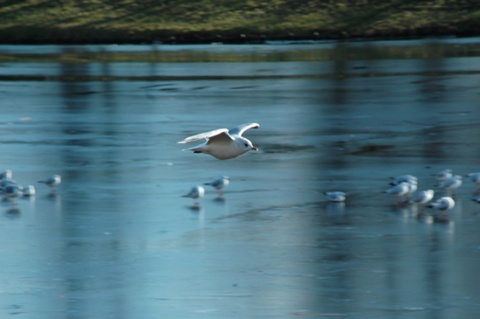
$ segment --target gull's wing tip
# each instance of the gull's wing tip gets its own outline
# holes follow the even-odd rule
[[[252,128],[258,129],[260,126],[258,123],[254,122],[252,123],[246,123],[242,124],[230,129],[229,132],[231,134],[242,136],[243,133],[248,130]]]

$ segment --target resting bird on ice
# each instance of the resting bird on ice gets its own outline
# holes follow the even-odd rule
[[[462,185],[462,178],[460,175],[456,175],[440,182],[437,186],[442,189],[443,189],[450,194],[449,195],[453,196],[454,194],[454,190]]]
[[[416,203],[420,205],[423,208],[425,204],[426,204],[432,200],[434,196],[434,190],[428,189],[430,190],[424,190],[417,193],[411,198],[410,203]]]
[[[194,205],[198,207],[199,203],[198,199],[204,196],[205,192],[205,189],[201,186],[194,186],[190,191],[190,192],[182,196],[183,197],[193,198],[194,200]]]
[[[23,193],[21,187],[17,186],[19,185],[12,184],[10,185],[8,185],[4,188],[2,190],[5,199],[13,199],[18,197],[22,195]]]
[[[448,179],[452,177],[453,176],[452,171],[451,169],[446,169],[432,175],[439,181],[443,181]]]
[[[32,185],[29,185],[22,187],[23,196],[28,197],[34,196],[36,193],[35,187]]]
[[[400,196],[406,195],[405,196],[405,201],[409,201],[411,195],[417,190],[418,180],[416,176],[410,175],[401,175],[403,176],[391,177],[390,178],[391,180],[389,184],[394,187],[390,190],[386,192],[389,193],[394,194],[398,190],[403,190],[403,186],[395,187],[405,182],[408,186],[408,188],[407,192]]]
[[[442,197],[434,202],[432,202],[426,206],[429,207],[440,210],[441,211],[443,216],[446,216],[446,212],[451,209],[454,208],[455,204],[455,202],[451,197],[445,196],[447,197]]]
[[[221,199],[223,196],[223,188],[229,185],[229,177],[225,176],[223,176],[211,182],[204,183],[204,185],[208,185],[213,187],[216,188],[218,192],[218,195]]]
[[[328,198],[329,201],[334,202],[344,202],[346,198],[346,194],[344,192],[336,191],[331,191],[329,192],[324,192],[324,193]]]
[[[258,150],[257,147],[253,146],[252,142],[246,138],[245,139],[242,135],[246,130],[259,127],[259,123],[250,123],[248,124],[243,124],[230,129],[222,128],[188,137],[178,143],[183,144],[205,139],[205,142],[189,149],[196,153],[203,153],[211,155],[220,160],[235,158],[251,150]]]
[[[59,175],[54,175],[49,178],[45,180],[38,181],[39,183],[43,183],[50,187],[52,191],[52,194],[55,190],[55,186],[60,184],[62,181],[61,176]]]
[[[395,186],[403,182],[410,183],[417,183],[418,180],[416,176],[410,175],[401,175],[403,176],[391,177],[390,178],[391,180],[389,184],[392,186]]]
[[[10,185],[16,185],[17,183],[16,181],[12,179],[7,178],[5,179],[1,179],[0,182],[0,189],[3,188],[4,188]]]
[[[432,221],[434,222],[445,223],[449,222],[447,211],[455,207],[455,201],[450,197],[446,196],[440,198],[435,201],[428,204],[427,207],[430,207],[438,210],[442,213],[441,214],[440,216],[433,215],[432,217]]]
[[[12,170],[7,169],[2,172],[0,172],[0,180],[9,179],[11,180],[13,178],[13,174]]]
[[[400,183],[393,187],[389,189],[384,191],[385,193],[395,195],[397,198],[397,203],[400,204],[401,202],[401,197],[408,194],[410,190],[409,183],[405,182],[400,182]]]

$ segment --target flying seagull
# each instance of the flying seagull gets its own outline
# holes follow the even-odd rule
[[[251,141],[241,135],[247,130],[253,128],[257,128],[261,125],[257,123],[249,123],[247,124],[243,124],[230,129],[222,128],[207,132],[194,135],[186,138],[177,143],[183,144],[205,139],[205,142],[189,149],[196,153],[202,153],[211,155],[216,158],[221,160],[235,158],[251,150],[258,150],[258,148],[254,146]]]

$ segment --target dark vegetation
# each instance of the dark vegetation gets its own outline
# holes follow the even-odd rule
[[[196,43],[219,42],[236,43],[261,42],[265,40],[363,38],[391,38],[452,35],[471,36],[480,34],[480,8],[478,0],[331,0],[115,0],[0,0],[0,43],[149,43],[153,42],[174,43]]]

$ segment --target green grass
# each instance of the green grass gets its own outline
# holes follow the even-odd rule
[[[178,43],[193,42],[238,42],[261,41],[265,39],[297,39],[375,37],[402,37],[432,35],[480,35],[480,8],[477,0],[433,0],[429,1],[415,0],[262,0],[147,0],[143,1],[125,0],[0,0],[0,42],[5,43],[132,43],[157,41]]]

